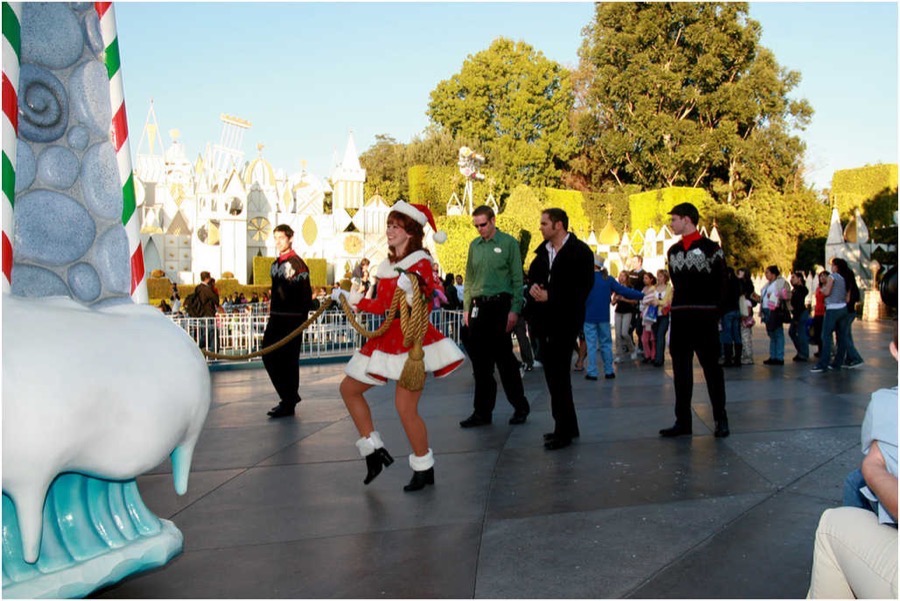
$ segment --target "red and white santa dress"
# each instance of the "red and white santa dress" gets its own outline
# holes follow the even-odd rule
[[[378,337],[369,339],[353,356],[345,368],[345,374],[365,384],[382,385],[388,380],[398,380],[408,356],[410,347],[404,345],[404,339],[399,318],[395,319],[385,333]],[[425,295],[430,313],[432,306],[431,299],[434,292],[434,281],[431,256],[425,250],[418,250],[394,264],[387,259],[380,264],[377,271],[377,298],[360,300],[357,306],[360,311],[383,315],[390,307],[400,273],[398,268],[419,276],[420,289]],[[455,343],[442,334],[429,322],[423,342],[425,372],[431,372],[437,378],[447,376],[463,363],[464,355]]]

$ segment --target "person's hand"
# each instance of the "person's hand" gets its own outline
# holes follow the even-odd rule
[[[511,311],[508,315],[506,327],[506,333],[511,333],[515,329],[518,319],[518,315]]]
[[[340,300],[342,296],[347,297],[349,296],[347,292],[339,287],[332,290],[331,298],[334,302],[340,304]]]
[[[467,327],[469,326],[469,315],[467,311],[463,311],[463,325]]]
[[[359,290],[355,290],[350,292],[348,296],[348,302],[351,306],[351,307],[355,308],[364,297],[364,293]]]
[[[529,290],[529,294],[535,301],[540,302],[547,302],[549,296],[547,291],[541,286],[537,284],[533,284]]]

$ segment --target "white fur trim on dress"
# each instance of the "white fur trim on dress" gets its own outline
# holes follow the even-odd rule
[[[434,466],[434,458],[432,450],[429,447],[427,454],[421,457],[415,455],[414,453],[409,455],[409,464],[413,471],[426,471]]]
[[[401,374],[409,353],[397,354],[391,354],[375,350],[370,358],[357,351],[352,357],[345,368],[345,374],[365,384],[381,385],[386,382],[372,377],[368,374],[374,374],[390,380],[398,380]],[[444,338],[423,348],[425,355],[424,360],[425,372],[433,372],[442,369],[454,363],[464,360],[465,356],[456,344],[448,338]]]
[[[370,455],[375,452],[375,447],[372,442],[369,438],[364,437],[357,440],[355,444],[362,458],[364,458]]]
[[[391,263],[389,259],[386,259],[380,263],[376,272],[376,276],[380,279],[386,279],[395,278],[399,275],[396,269],[398,267],[405,270],[423,259],[426,259],[433,264],[433,260],[430,254],[424,250],[417,250],[412,253],[403,259],[395,263]]]

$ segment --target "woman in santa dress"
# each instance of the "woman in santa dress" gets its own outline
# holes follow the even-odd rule
[[[379,337],[369,339],[352,357],[345,370],[346,376],[339,387],[342,397],[361,438],[355,443],[368,468],[364,484],[369,484],[393,459],[384,447],[383,440],[374,427],[370,409],[363,394],[373,386],[382,385],[388,380],[399,380],[410,349],[405,345],[400,320],[395,319],[387,331]],[[347,301],[359,311],[383,315],[390,307],[397,286],[406,292],[407,301],[411,306],[413,299],[411,278],[416,277],[430,309],[434,286],[431,255],[423,248],[424,226],[427,222],[435,230],[433,217],[427,207],[399,201],[393,207],[387,218],[388,257],[377,269],[377,293],[374,299],[362,298],[361,292],[350,292]],[[428,444],[426,425],[417,410],[422,391],[410,391],[398,383],[396,387],[395,406],[413,452],[408,459],[414,475],[404,491],[415,491],[434,483],[433,453]],[[464,355],[453,341],[446,338],[429,323],[423,342],[425,371],[443,378],[462,364]],[[447,237],[439,233],[434,236],[440,243]],[[336,299],[344,293],[337,289],[332,296]]]

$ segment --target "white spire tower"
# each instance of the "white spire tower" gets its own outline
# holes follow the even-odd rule
[[[159,129],[152,98],[136,152],[137,159],[133,171],[145,182],[161,182],[165,173],[164,144]]]
[[[352,130],[350,130],[346,148],[342,162],[334,170],[331,177],[333,189],[332,201],[334,210],[360,209],[364,202],[364,184],[366,177],[366,172],[360,164]]]

